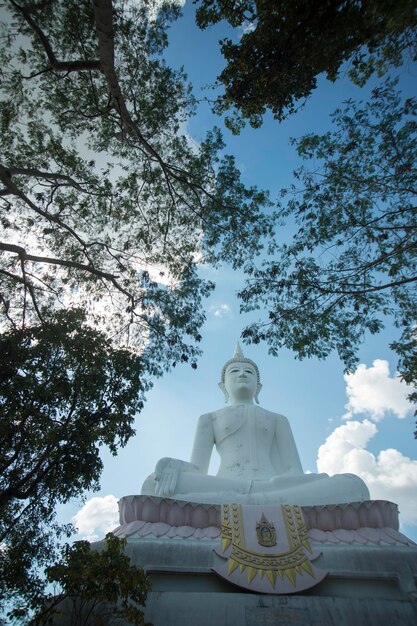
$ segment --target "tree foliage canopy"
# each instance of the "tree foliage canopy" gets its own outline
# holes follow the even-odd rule
[[[140,359],[127,350],[113,348],[102,334],[84,325],[84,314],[80,311],[61,311],[50,321],[42,325],[11,331],[0,336],[0,420],[1,428],[0,503],[4,505],[14,498],[24,500],[30,497],[66,500],[83,490],[96,486],[102,465],[98,452],[98,446],[105,445],[115,454],[119,445],[124,445],[133,433],[132,424],[136,412],[143,406],[144,392],[147,383],[141,378]]]
[[[348,102],[333,115],[333,129],[323,135],[309,134],[295,142],[299,155],[313,166],[299,169],[296,173],[300,186],[285,190],[280,216],[283,221],[295,220],[296,232],[292,240],[280,247],[277,258],[258,267],[254,264],[248,268],[251,276],[241,294],[244,310],[266,309],[269,318],[247,328],[244,334],[251,341],[267,340],[274,355],[282,345],[292,349],[301,357],[309,356],[325,357],[335,349],[349,371],[357,364],[356,351],[366,332],[375,333],[381,330],[388,317],[402,334],[392,346],[400,357],[400,371],[407,382],[416,385],[417,259],[417,168],[415,147],[417,136],[417,101],[413,98],[402,100],[392,83],[374,90],[370,103]]]
[[[183,73],[169,68],[162,57],[167,41],[167,24],[178,16],[178,8],[165,4],[153,19],[149,18],[148,3],[127,3],[119,0],[32,2],[9,0],[4,5],[9,13],[0,29],[0,63],[2,70],[0,114],[0,139],[2,150],[0,165],[0,272],[1,276],[0,309],[4,322],[12,326],[36,318],[42,320],[48,307],[82,305],[112,337],[141,351],[150,373],[157,374],[182,358],[194,360],[202,321],[201,301],[213,287],[199,278],[195,268],[196,260],[216,263],[225,259],[237,268],[260,249],[262,236],[272,233],[271,219],[261,212],[269,202],[265,193],[243,187],[232,157],[220,157],[223,145],[219,131],[210,131],[199,146],[191,142],[184,129],[195,102]]]
[[[104,626],[116,619],[121,619],[123,623],[138,626],[145,626],[144,613],[140,607],[145,606],[147,594],[150,589],[150,580],[141,568],[131,565],[129,557],[124,554],[123,550],[127,540],[122,540],[109,533],[104,540],[105,548],[99,551],[92,548],[88,541],[80,541],[64,548],[61,560],[47,569],[48,582],[58,586],[55,594],[47,599],[42,611],[38,613],[35,624],[48,624],[51,614],[62,611],[71,616],[71,622],[80,626]]]
[[[390,64],[401,65],[403,50],[411,47],[413,59],[417,58],[416,30],[417,22],[416,6],[413,0],[193,0],[198,4],[197,23],[202,28],[225,19],[231,26],[244,28],[238,41],[226,38],[221,41],[221,50],[227,63],[218,80],[224,87],[224,94],[217,99],[216,110],[221,113],[231,109],[236,114],[228,120],[229,126],[237,132],[247,119],[253,127],[260,126],[265,109],[270,109],[276,119],[281,120],[296,110],[317,86],[317,76],[323,73],[332,81],[336,79],[343,62],[351,60],[350,76],[361,85],[374,71],[381,75]]]
[[[106,445],[114,455],[134,432],[132,426],[135,412],[141,409],[148,384],[143,376],[140,357],[125,349],[114,348],[101,332],[86,326],[84,313],[78,310],[59,312],[44,323],[25,329],[16,329],[0,336],[0,493],[0,604],[19,593],[32,605],[36,604],[44,586],[38,578],[37,568],[49,563],[55,553],[54,538],[64,535],[71,529],[58,527],[55,521],[55,505],[83,495],[84,490],[97,488],[102,466],[99,449]]]

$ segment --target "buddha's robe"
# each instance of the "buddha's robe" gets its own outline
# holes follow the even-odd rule
[[[199,419],[190,463],[168,458],[159,461],[155,472],[147,478],[142,488],[142,494],[163,496],[183,500],[217,504],[232,502],[252,504],[295,504],[304,505],[335,504],[361,501],[369,499],[369,492],[365,484],[357,475],[343,474],[330,477],[326,474],[304,474],[290,426],[287,418],[251,404],[237,404],[203,415]],[[213,446],[217,448],[221,461],[216,477],[207,474]]]

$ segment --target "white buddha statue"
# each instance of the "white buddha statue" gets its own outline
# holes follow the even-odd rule
[[[146,479],[142,487],[141,494],[212,504],[220,504],[229,502],[253,504],[292,504],[305,505],[336,504],[369,500],[369,492],[365,484],[358,476],[351,474],[337,475],[330,477],[326,474],[304,474],[289,422],[286,417],[266,410],[255,405],[261,386],[258,367],[252,360],[245,357],[238,344],[234,355],[223,367],[219,385],[225,394],[227,406],[218,410],[200,416],[198,423],[190,462],[165,457],[156,464],[155,472]],[[217,448],[221,461],[217,476],[207,474],[213,446]]]

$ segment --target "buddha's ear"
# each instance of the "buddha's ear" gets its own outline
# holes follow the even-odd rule
[[[221,390],[222,391],[224,395],[225,403],[227,403],[229,399],[229,395],[223,382],[219,382],[218,385]]]
[[[259,403],[259,401],[258,396],[262,388],[262,385],[263,384],[259,383],[258,384],[255,396],[255,400],[258,405]]]

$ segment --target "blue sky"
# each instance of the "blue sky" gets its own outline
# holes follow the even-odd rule
[[[350,472],[360,473],[368,484],[373,498],[399,502],[403,531],[417,541],[417,442],[412,434],[415,428],[412,407],[403,403],[408,390],[395,377],[396,356],[386,347],[396,334],[390,327],[382,333],[368,338],[359,351],[361,365],[355,375],[345,380],[341,363],[335,354],[322,363],[316,359],[297,361],[291,352],[283,350],[277,359],[269,355],[265,345],[243,347],[245,353],[259,364],[263,386],[259,402],[267,409],[286,415],[290,421],[305,471]],[[207,320],[202,333],[203,354],[196,371],[185,365],[178,367],[156,383],[141,414],[137,418],[137,434],[115,459],[105,452],[101,492],[91,495],[86,505],[74,503],[59,510],[61,521],[69,521],[75,514],[81,537],[99,538],[116,524],[115,501],[119,497],[140,492],[141,485],[160,457],[169,456],[189,460],[196,421],[200,414],[223,406],[223,397],[217,386],[222,365],[230,357],[246,322],[256,319],[256,315],[240,315],[236,292],[242,285],[242,275],[226,267],[220,269],[204,268],[203,273],[217,283],[217,289],[206,303]],[[227,153],[234,154],[245,183],[269,189],[273,198],[281,188],[293,183],[292,172],[300,164],[289,137],[299,137],[307,132],[325,132],[330,126],[329,114],[347,98],[365,99],[371,87],[360,90],[343,77],[335,85],[323,79],[302,111],[280,124],[267,115],[262,129],[245,129],[239,137],[232,136],[219,119],[213,116],[207,103],[200,103],[196,117],[189,122],[187,132],[198,143],[210,127],[217,125],[223,130]],[[216,41],[227,33],[223,25],[200,32],[194,24],[194,6],[188,1],[184,8],[184,15],[171,29],[167,61],[174,67],[184,66],[198,98],[211,97],[211,92],[202,88],[214,81],[223,64]],[[415,94],[416,67],[410,67],[400,75],[403,90]],[[215,471],[216,462],[214,458],[210,471]]]

